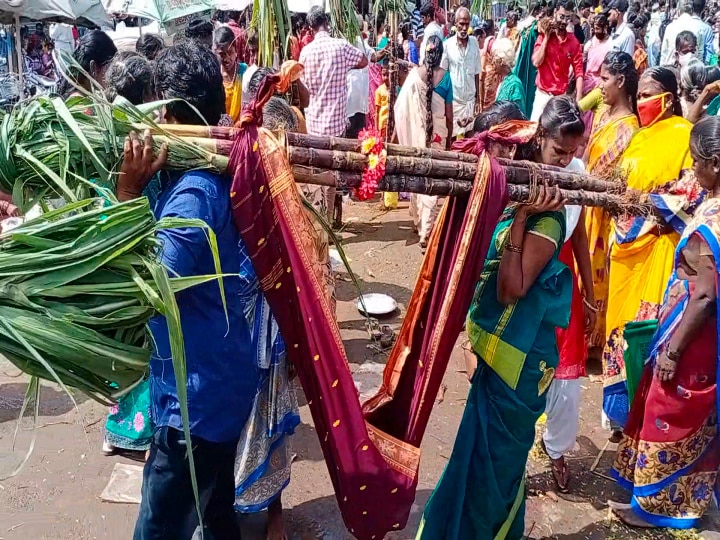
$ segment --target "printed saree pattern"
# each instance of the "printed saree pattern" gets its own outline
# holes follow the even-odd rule
[[[255,101],[244,110],[239,128],[226,131],[228,138],[234,138],[229,170],[234,171],[231,193],[235,223],[245,241],[262,288],[286,344],[289,359],[295,365],[309,405],[346,526],[352,534],[361,539],[382,538],[386,532],[404,527],[414,498],[419,462],[419,446],[452,349],[470,303],[472,287],[481,268],[494,226],[506,200],[503,170],[485,157],[480,160],[473,192],[468,199],[455,198],[446,203],[435,229],[402,328],[388,362],[380,392],[361,409],[333,310],[326,295],[326,285],[311,236],[312,226],[304,210],[283,145],[267,131],[257,127],[264,101],[283,84],[282,76],[267,77]]]
[[[678,274],[678,266],[690,242],[705,243],[717,264],[720,259],[720,201],[712,199],[700,206],[679,243],[675,258],[676,266],[667,288],[658,328],[638,391],[632,406],[623,438],[617,452],[613,473],[621,485],[632,491],[631,507],[643,519],[656,526],[678,528],[690,528],[696,526],[710,503],[717,484],[717,473],[720,462],[720,442],[717,423],[718,415],[717,372],[719,359],[717,315],[712,315],[696,333],[683,353],[674,379],[666,383],[659,382],[652,374],[656,356],[665,349],[684,314],[694,287],[692,279],[682,279]]]

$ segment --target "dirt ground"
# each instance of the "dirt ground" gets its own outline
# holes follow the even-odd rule
[[[74,395],[79,409],[56,386],[43,385],[38,428],[34,433],[34,451],[19,475],[0,482],[0,539],[131,539],[138,505],[105,503],[99,499],[116,462],[137,463],[126,457],[105,457],[101,451],[105,409],[81,395]],[[713,531],[720,531],[720,519],[715,514],[705,519],[704,532],[656,531],[630,531],[608,518],[607,499],[626,501],[628,497],[606,476],[614,454],[614,444],[607,448],[593,473],[589,472],[608,435],[599,427],[601,388],[598,366],[590,366],[593,376],[583,380],[583,400],[580,437],[569,463],[573,477],[571,495],[555,494],[547,459],[538,448],[533,450],[529,464],[528,497],[526,521],[528,536],[535,539],[548,538],[567,540],[596,539],[667,539],[715,538]],[[394,297],[400,306],[396,315],[382,322],[399,329],[422,257],[412,233],[406,204],[389,213],[381,212],[376,203],[350,203],[345,210],[346,227],[343,232],[345,249],[366,293],[385,293]],[[308,409],[301,396],[302,423],[291,443],[296,454],[292,480],[283,497],[289,540],[338,540],[351,538],[343,526]],[[468,391],[459,344],[454,352],[422,446],[422,458],[419,487],[407,528],[387,536],[396,540],[413,540],[423,507],[449,458]],[[361,396],[371,395],[379,385],[386,354],[370,350],[363,318],[356,309],[357,295],[345,275],[338,282],[338,320]],[[17,446],[12,450],[13,435],[26,387],[26,379],[7,361],[0,358],[0,478],[15,468],[33,441],[30,420],[20,424]],[[243,517],[244,540],[263,539],[264,515]]]

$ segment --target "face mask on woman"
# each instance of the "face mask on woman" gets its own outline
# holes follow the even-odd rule
[[[672,96],[668,91],[667,92],[639,100],[637,104],[639,120],[642,127],[649,127],[659,120],[665,113],[667,109],[666,96]]]

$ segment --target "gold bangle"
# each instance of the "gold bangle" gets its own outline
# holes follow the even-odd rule
[[[511,241],[507,240],[509,241],[505,244],[505,250],[512,252],[518,253],[522,253],[522,246],[514,245]]]

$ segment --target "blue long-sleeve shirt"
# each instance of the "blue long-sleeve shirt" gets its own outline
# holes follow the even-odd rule
[[[209,172],[192,171],[164,186],[154,207],[155,218],[172,217],[201,219],[215,232],[222,272],[236,276],[223,279],[229,325],[222,304],[218,281],[213,281],[184,290],[177,295],[186,355],[188,402],[191,434],[212,442],[229,442],[238,438],[250,413],[257,386],[256,363],[241,298],[243,284],[256,281],[246,276],[254,271],[243,242],[233,224],[228,181]],[[167,426],[182,430],[182,424],[165,317],[156,315],[149,323],[155,344],[150,364],[150,382],[153,420],[158,427]],[[211,250],[204,230],[199,228],[182,228],[161,231],[158,235],[161,244],[160,259],[171,275],[185,276],[215,274]]]

